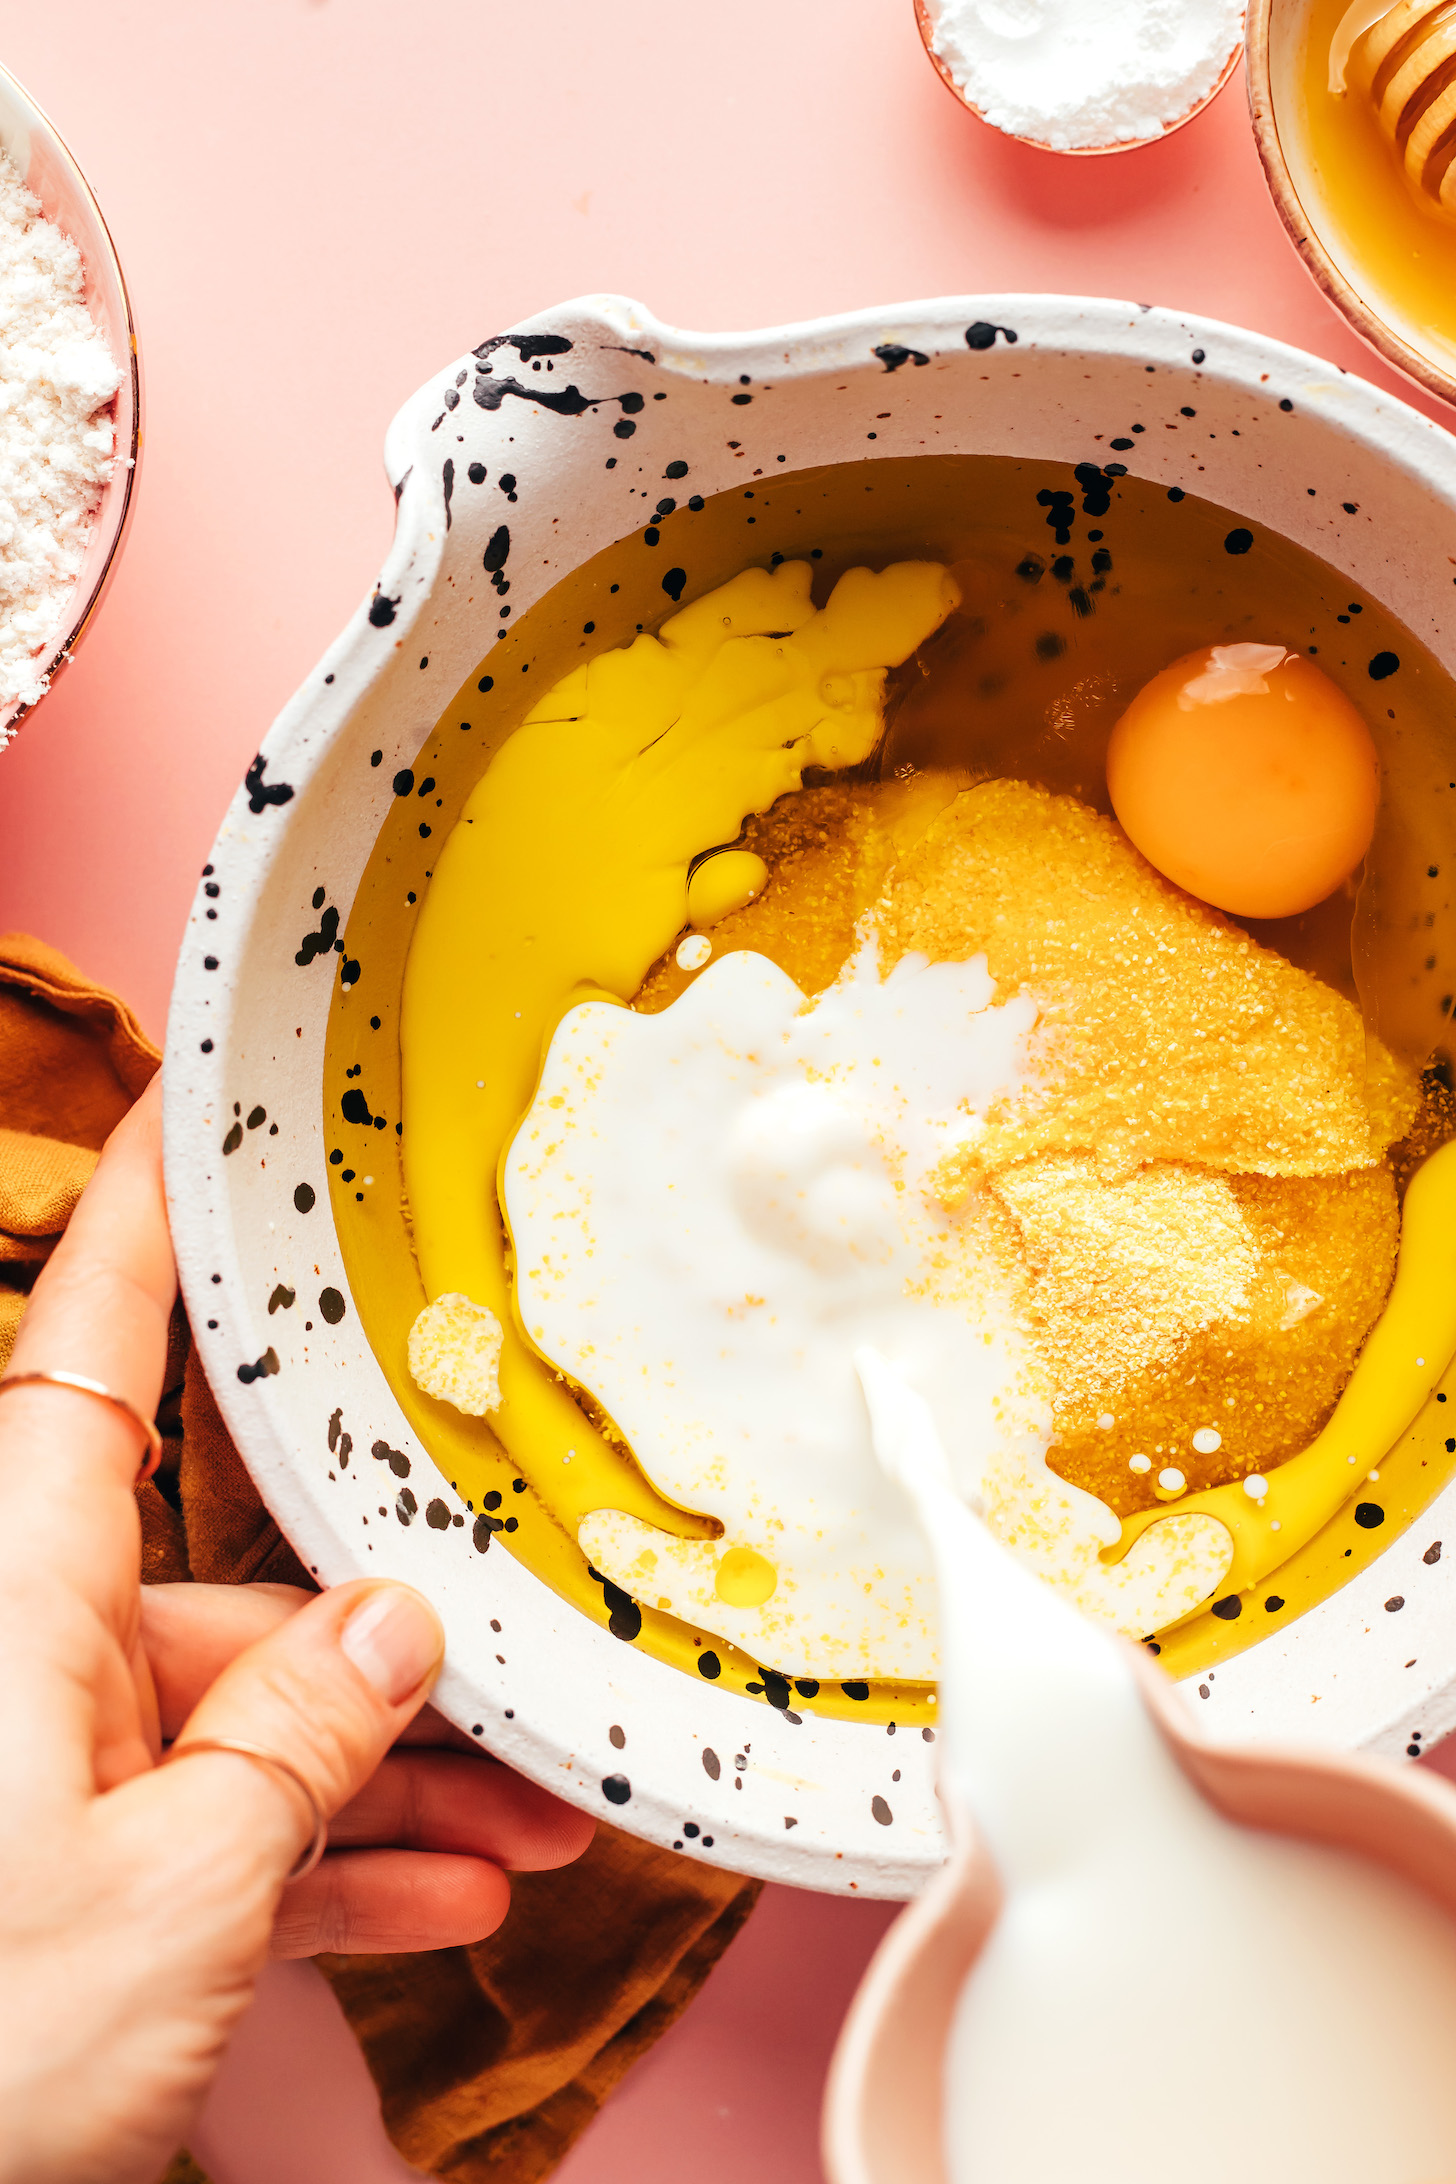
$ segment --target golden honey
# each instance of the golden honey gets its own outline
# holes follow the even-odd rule
[[[1456,219],[1407,177],[1399,149],[1381,127],[1361,66],[1358,40],[1344,95],[1330,91],[1330,47],[1348,0],[1311,0],[1302,31],[1297,81],[1298,110],[1294,120],[1311,171],[1300,192],[1317,196],[1316,225],[1342,272],[1369,307],[1419,348],[1428,349],[1447,371],[1456,371]]]

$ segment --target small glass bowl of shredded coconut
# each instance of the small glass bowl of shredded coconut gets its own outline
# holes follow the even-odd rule
[[[43,694],[95,613],[120,548],[132,500],[140,422],[139,382],[130,305],[119,262],[95,197],[57,131],[13,78],[0,69],[0,749]]]
[[[1038,147],[1065,153],[1101,153],[1129,149],[1168,134],[1202,111],[1232,74],[1243,44],[1245,0],[1044,0],[915,0],[918,28],[939,74],[966,106],[997,129]]]

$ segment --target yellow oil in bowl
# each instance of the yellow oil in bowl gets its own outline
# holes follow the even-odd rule
[[[905,780],[928,768],[1029,779],[1107,810],[1102,768],[1113,723],[1152,673],[1198,644],[1277,639],[1310,654],[1365,715],[1382,756],[1383,811],[1357,906],[1348,892],[1255,937],[1353,999],[1392,1048],[1423,1061],[1443,1037],[1452,916],[1430,876],[1456,860],[1456,797],[1443,798],[1452,696],[1449,678],[1402,626],[1314,556],[1194,498],[1123,477],[1088,542],[1062,554],[1047,539],[1045,500],[1071,473],[999,458],[929,458],[841,468],[784,477],[670,516],[649,544],[637,533],[573,572],[496,644],[445,710],[414,767],[402,775],[349,919],[347,949],[371,962],[370,998],[341,985],[331,1015],[324,1086],[334,1215],[362,1322],[406,1415],[443,1475],[471,1506],[478,1547],[514,1553],[573,1605],[678,1669],[784,1704],[908,1724],[935,1720],[929,1687],[800,1679],[795,1690],[722,1640],[602,1581],[575,1542],[579,1517],[605,1503],[702,1537],[703,1522],[666,1506],[587,1398],[523,1346],[515,1371],[528,1396],[497,1430],[419,1392],[406,1367],[407,1333],[427,1298],[398,1136],[356,1118],[401,1112],[401,1009],[406,963],[441,849],[487,769],[541,697],[586,662],[661,622],[663,558],[689,526],[695,585],[704,593],[748,568],[809,561],[819,604],[846,568],[919,560],[953,567],[962,603],[937,636],[890,679],[887,743],[866,770]],[[1235,1619],[1205,1612],[1164,1640],[1164,1661],[1177,1671],[1244,1648],[1327,1595],[1374,1558],[1426,1505],[1456,1465],[1441,1388],[1379,1463],[1380,1478],[1278,1569]],[[498,1144],[467,1147],[459,1165],[464,1220],[503,1297],[510,1288],[509,1242],[491,1189]],[[459,1006],[470,1006],[468,964],[482,936],[461,921]],[[553,851],[554,801],[548,793],[533,816],[543,859]],[[671,951],[646,976],[661,997],[674,981]],[[760,925],[753,944],[773,956],[772,920]],[[1274,1451],[1279,1461],[1299,1453],[1304,1433]],[[533,1062],[524,1058],[520,1100],[530,1097]],[[511,847],[529,869],[530,842]],[[561,1464],[562,1432],[577,1460]]]

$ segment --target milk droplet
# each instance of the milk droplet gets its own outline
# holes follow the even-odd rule
[[[698,970],[710,959],[712,952],[712,941],[705,934],[694,934],[686,937],[679,945],[674,959],[679,967],[688,970]]]
[[[1138,1453],[1129,1458],[1129,1469],[1138,1474],[1144,1474],[1151,1469],[1151,1460],[1146,1454]]]
[[[1185,1475],[1178,1468],[1170,1467],[1161,1471],[1158,1476],[1158,1486],[1165,1492],[1172,1494],[1182,1493],[1186,1485]]]
[[[1279,1323],[1280,1331],[1287,1331],[1308,1318],[1324,1301],[1322,1295],[1306,1285],[1293,1280],[1286,1280],[1286,1307]]]
[[[1192,1434],[1192,1447],[1200,1454],[1212,1454],[1222,1446],[1222,1436],[1214,1427],[1201,1427]]]

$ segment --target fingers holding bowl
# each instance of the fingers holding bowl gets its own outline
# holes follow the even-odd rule
[[[189,1581],[147,1585],[142,1588],[140,1635],[157,1693],[162,1737],[170,1743],[221,1674],[248,1648],[275,1633],[318,1596],[297,1586],[265,1584],[209,1584]]]
[[[345,1806],[372,1774],[397,1735],[424,1702],[442,1661],[444,1640],[438,1617],[423,1597],[401,1584],[362,1580],[314,1598],[236,1656],[213,1680],[183,1725],[178,1740],[242,1737],[278,1754],[302,1775],[318,1805],[331,1816]]]
[[[151,1419],[161,1392],[169,1320],[177,1285],[162,1183],[160,1090],[156,1079],[112,1133],[65,1232],[39,1276],[18,1331],[7,1377],[35,1371],[80,1373],[113,1391],[145,1419]],[[129,1452],[128,1484],[139,1459],[136,1427],[82,1392],[26,1390],[8,1398],[14,1409],[54,1423],[63,1402],[76,1421],[66,1438],[87,1443],[106,1433],[106,1446]]]
[[[586,1850],[596,1830],[590,1818],[486,1756],[415,1750],[394,1752],[331,1825],[329,1857],[283,1896],[274,1929],[273,1954],[283,1956],[309,1955],[324,1950],[383,1953],[461,1946],[484,1938],[498,1927],[510,1906],[508,1871],[540,1871],[569,1863]]]
[[[391,1954],[469,1945],[488,1936],[503,1922],[510,1905],[510,1882],[497,1865],[471,1856],[378,1849],[331,1853],[317,1868],[284,1893],[274,1922],[270,1953],[281,1958],[311,1956],[323,1952]]]
[[[509,1892],[501,1867],[547,1867],[577,1856],[591,1836],[591,1823],[480,1754],[424,1749],[379,1764],[398,1737],[470,1747],[436,1716],[417,1720],[440,1665],[444,1637],[432,1608],[406,1587],[363,1582],[317,1597],[289,1587],[161,1587],[137,1595],[130,1488],[139,1455],[135,1422],[86,1392],[46,1385],[17,1388],[0,1405],[0,1492],[41,1498],[69,1581],[121,1645],[109,1672],[134,1686],[129,1703],[116,1706],[115,1750],[93,1786],[118,1791],[95,1810],[98,1826],[207,1849],[196,1877],[222,1922],[253,1927],[272,1914],[319,1817],[337,1818],[329,1869],[289,1891],[284,1946],[322,1948],[330,1935],[370,1933],[372,1947],[426,1946],[488,1933],[504,1914]],[[149,1091],[114,1133],[67,1232],[38,1284],[18,1337],[11,1372],[83,1373],[149,1419],[160,1391],[175,1278],[161,1185],[159,1100]],[[171,1737],[175,1764],[151,1773],[145,1746]]]
[[[248,1646],[269,1635],[318,1596],[314,1591],[283,1584],[220,1585],[186,1582],[145,1586],[141,1603],[141,1636],[157,1691],[163,1738],[170,1742],[218,1675]],[[480,1746],[427,1704],[405,1726],[396,1742],[480,1754]]]
[[[113,1132],[64,1234],[38,1278],[0,1386],[0,1488],[8,1513],[0,1538],[17,1543],[29,1568],[59,1567],[129,1643],[118,1608],[135,1604],[135,1511],[127,1512],[133,1480],[149,1452],[150,1425],[160,1396],[176,1280],[162,1188],[159,1094],[151,1087]],[[51,1375],[79,1376],[94,1387],[60,1385]]]
[[[395,1746],[335,1814],[329,1826],[329,1854],[320,1869],[283,1891],[274,1931],[274,1954],[307,1955],[326,1948],[386,1951],[451,1946],[481,1938],[500,1924],[510,1899],[504,1870],[540,1870],[568,1863],[588,1846],[595,1828],[589,1818],[501,1764],[426,1706],[405,1722]],[[286,1632],[317,1596],[284,1586],[223,1587],[188,1584],[147,1588],[143,1603],[143,1636],[159,1696],[163,1734],[185,1745],[217,1719],[200,1702],[245,1650]]]
[[[596,1829],[591,1818],[487,1755],[420,1749],[394,1751],[349,1804],[338,1813],[329,1832],[332,1847],[378,1845],[483,1858],[510,1871],[548,1870],[571,1862],[587,1848]]]
[[[440,1667],[444,1634],[430,1605],[405,1586],[363,1581],[313,1599],[230,1659],[184,1721],[166,1765],[130,1783],[96,1809],[99,1823],[136,1849],[162,1839],[175,1847],[183,1895],[191,1897],[200,1931],[218,1919],[245,1963],[265,1943],[281,1893],[321,1826],[356,1795],[426,1696]]]

